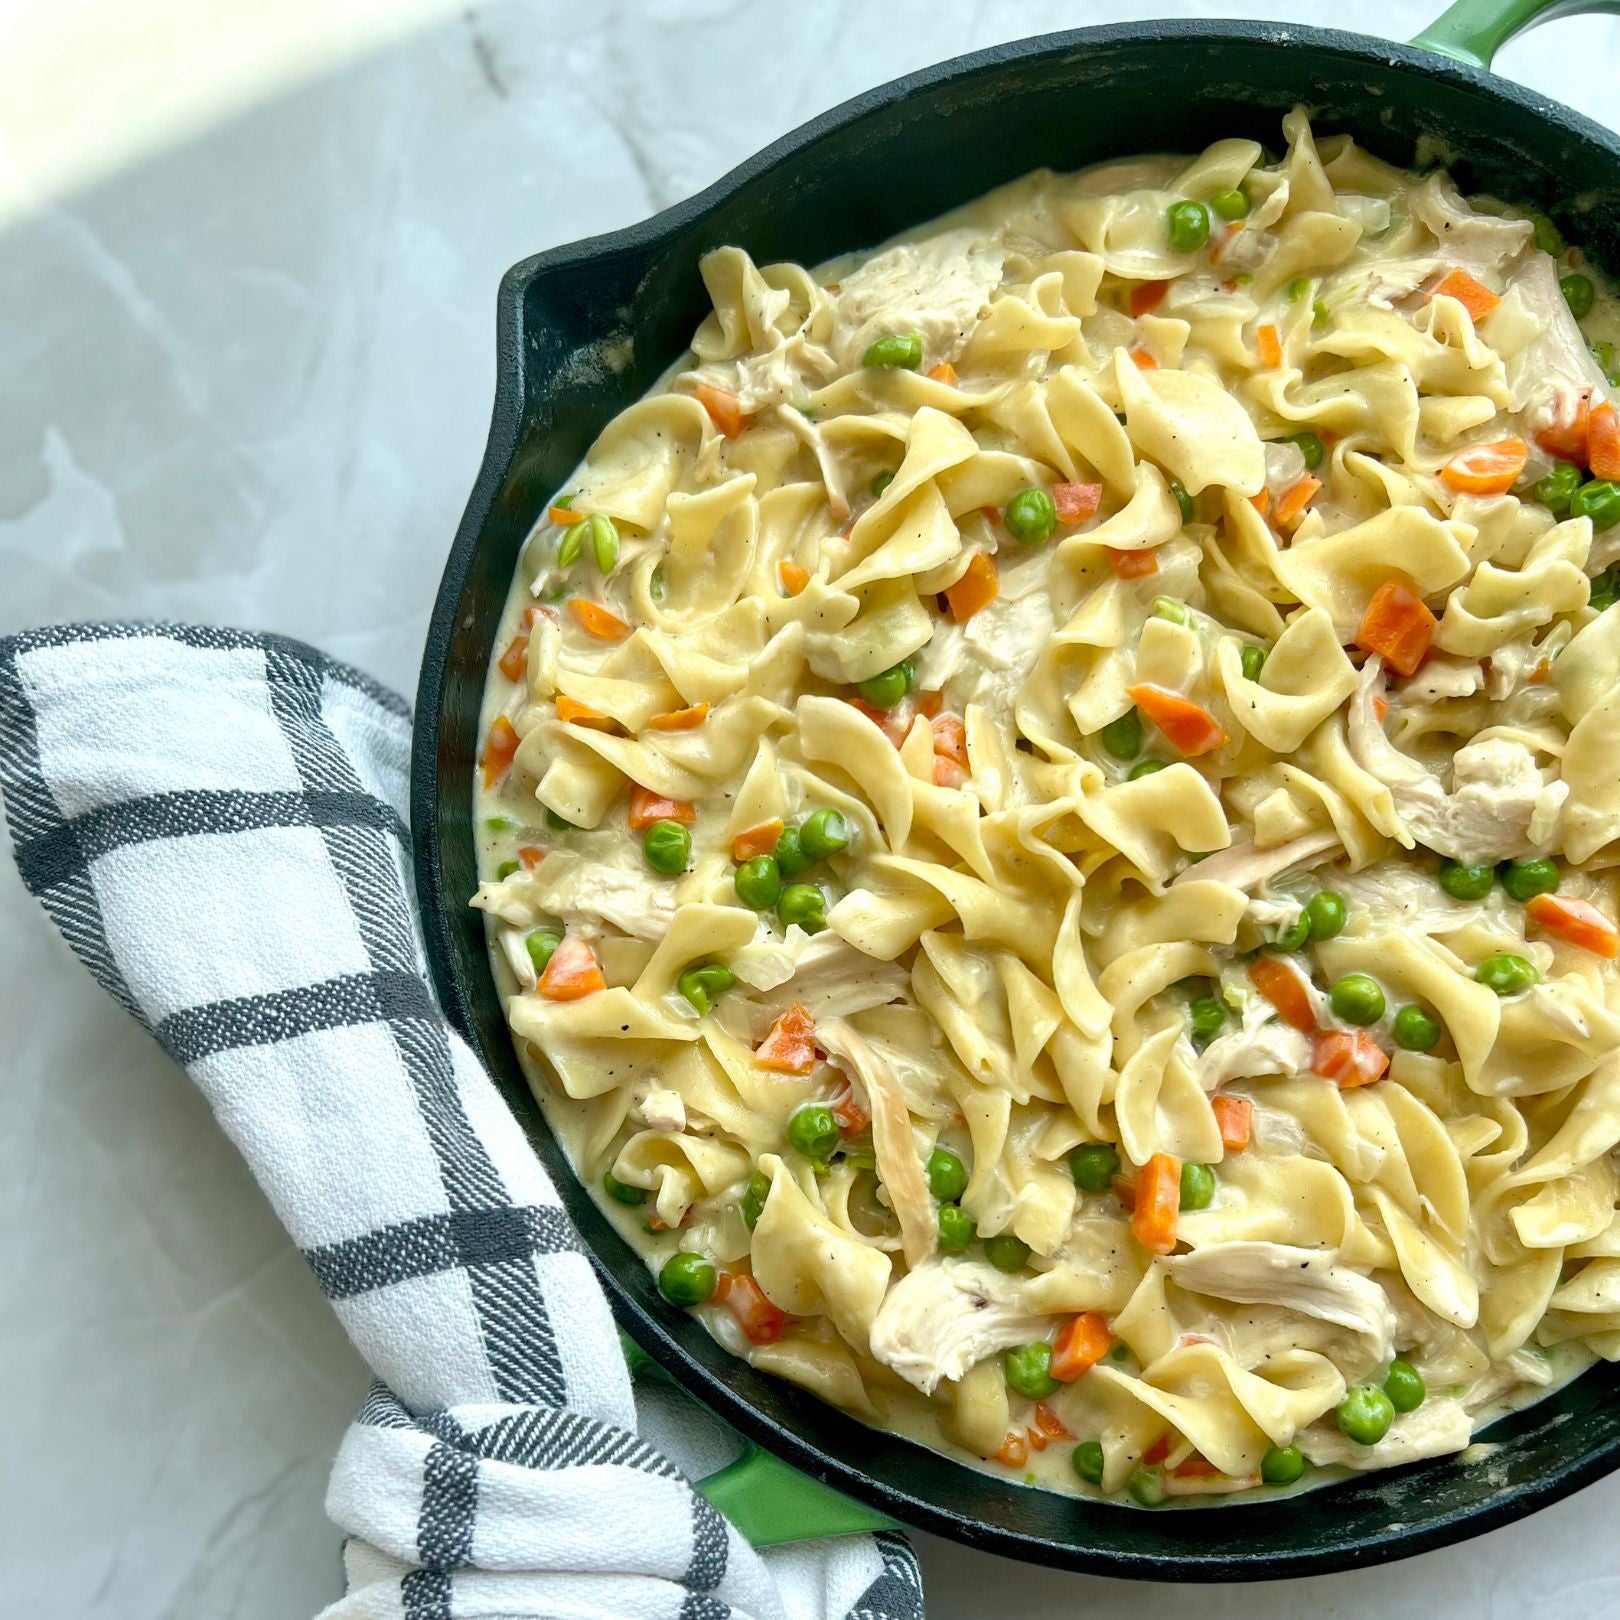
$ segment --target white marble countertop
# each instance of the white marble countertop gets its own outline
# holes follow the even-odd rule
[[[1441,4],[1182,5],[1111,0],[834,0],[792,9],[763,0],[599,0],[595,6],[476,5],[323,64],[320,74],[199,129],[0,232],[0,632],[72,616],[171,616],[275,628],[315,642],[408,691],[442,561],[481,450],[492,392],[494,287],[505,267],[537,249],[627,223],[696,190],[763,143],[846,96],[912,68],[1012,36],[1169,12],[1376,25],[1406,38]],[[0,1580],[6,1611],[38,1620],[280,1620],[310,1614],[339,1591],[338,1539],[320,1509],[326,1469],[365,1378],[302,1265],[187,1081],[88,980],[33,907],[8,861],[0,863],[0,1008],[10,1108],[0,1143],[0,1357],[9,1389],[0,1492]],[[1179,1592],[1028,1570],[919,1537],[935,1620],[1009,1613],[1009,1578],[1021,1617],[1157,1618],[1193,1605],[1205,1620],[1296,1614],[1401,1620],[1620,1614],[1619,1477],[1518,1526],[1416,1561],[1306,1583]],[[1583,19],[1550,26],[1506,51],[1498,67],[1600,119],[1619,121],[1620,23]],[[0,111],[0,174],[24,147]],[[173,35],[154,32],[143,48],[173,50]]]

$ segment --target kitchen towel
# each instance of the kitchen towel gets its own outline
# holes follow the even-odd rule
[[[683,1448],[679,1423],[662,1451],[637,1432],[636,1404],[605,1298],[551,1183],[476,1059],[434,1004],[414,913],[406,817],[410,719],[406,704],[359,673],[283,637],[192,627],[103,624],[51,628],[0,641],[0,786],[22,877],[92,974],[190,1074],[241,1151],[377,1379],[338,1453],[326,1505],[344,1534],[348,1591],[325,1620],[522,1620],[640,1620],[918,1620],[923,1606],[917,1563],[903,1536],[866,1534],[756,1553],[697,1491],[669,1454]]]

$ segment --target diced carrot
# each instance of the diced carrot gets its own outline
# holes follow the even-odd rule
[[[879,728],[896,747],[900,746],[904,739],[899,710],[881,710],[858,696],[849,696],[843,700]]]
[[[585,521],[590,514],[551,504],[547,510],[548,519],[555,525],[565,527]]]
[[[1116,575],[1122,579],[1138,579],[1151,576],[1158,571],[1156,548],[1142,548],[1128,549],[1105,547],[1109,561]]]
[[[727,438],[735,438],[741,434],[752,420],[742,412],[737,396],[707,383],[698,383],[694,390],[696,397],[704,407],[715,427]]]
[[[541,615],[543,609],[538,605],[532,605],[525,608],[521,616],[522,629],[525,633],[530,632]]]
[[[980,514],[991,527],[999,527],[1003,521],[1003,509],[998,506],[988,505],[980,508]]]
[[[580,999],[605,988],[605,980],[598,958],[590,945],[578,936],[565,934],[551,956],[538,984],[539,994],[554,1001],[571,1001]]]
[[[1030,1449],[1037,1452],[1044,1452],[1047,1448],[1049,1441],[1047,1435],[1036,1425],[1032,1423],[1025,1429],[1025,1436]]]
[[[639,785],[631,787],[628,814],[628,824],[631,831],[644,831],[658,820],[671,820],[688,825],[696,821],[696,809],[692,803],[665,798]]]
[[[1551,671],[1551,664],[1549,658],[1543,657],[1537,663],[1526,678],[1527,684],[1543,685],[1549,678]]]
[[[935,690],[918,692],[915,696],[914,703],[916,712],[931,720],[939,716],[943,708],[943,692]]]
[[[814,1040],[815,1025],[803,1004],[795,1003],[775,1021],[765,1038],[755,1050],[755,1060],[760,1066],[780,1072],[800,1074],[809,1072],[817,1059]]]
[[[1356,645],[1368,652],[1382,656],[1386,664],[1402,676],[1411,676],[1419,668],[1431,647],[1437,626],[1435,617],[1406,580],[1397,576],[1384,581],[1370,599],[1356,636]]]
[[[948,361],[943,361],[930,369],[927,374],[930,379],[952,387],[957,386],[957,374],[953,364]]]
[[[832,1112],[841,1132],[846,1135],[857,1135],[871,1123],[870,1116],[861,1105],[852,1086],[848,1086],[832,1104]]]
[[[1052,494],[1059,523],[1068,526],[1074,526],[1094,516],[1099,507],[1102,491],[1102,485],[1074,482],[1059,482],[1052,487]]]
[[[784,821],[780,818],[774,818],[749,828],[738,834],[732,841],[731,849],[733,860],[739,864],[760,854],[769,854],[774,851],[784,829]]]
[[[1462,304],[1476,324],[1493,312],[1501,303],[1501,298],[1467,272],[1459,268],[1449,271],[1434,287],[1428,297],[1446,296],[1453,298]]]
[[[669,1229],[668,1224],[655,1212],[648,1216],[646,1224],[647,1230],[654,1233],[661,1232]]]
[[[712,1298],[717,1299],[736,1320],[749,1342],[758,1345],[772,1344],[780,1339],[788,1321],[787,1315],[767,1299],[756,1280],[748,1273],[730,1274],[730,1282],[723,1295],[718,1288]]]
[[[1034,1408],[1034,1424],[1031,1432],[1037,1430],[1048,1440],[1072,1439],[1074,1436],[1047,1402],[1038,1400]]]
[[[1373,698],[1372,706],[1376,718],[1380,725],[1387,719],[1389,708],[1388,700],[1380,694]]]
[[[1620,415],[1612,403],[1605,401],[1590,411],[1588,446],[1590,471],[1596,479],[1620,480]]]
[[[1159,361],[1147,348],[1139,346],[1129,351],[1129,357],[1139,370],[1148,371],[1159,369]]]
[[[1225,730],[1207,709],[1180,694],[1155,684],[1145,683],[1127,689],[1128,696],[1184,758],[1200,756],[1223,746],[1228,739]]]
[[[1153,311],[1162,303],[1168,291],[1169,283],[1166,279],[1134,283],[1129,293],[1129,311],[1132,317],[1140,317]]]
[[[529,639],[528,635],[517,635],[505,650],[498,661],[498,667],[505,678],[514,682],[522,680],[526,670]]]
[[[1217,1093],[1209,1100],[1221,1137],[1224,1149],[1229,1152],[1241,1151],[1249,1145],[1252,1132],[1252,1104],[1248,1098]]]
[[[1084,1312],[1069,1319],[1059,1331],[1054,1344],[1050,1365],[1050,1376],[1062,1382],[1074,1382],[1106,1355],[1113,1341],[1106,1319],[1098,1312]]]
[[[1314,1040],[1312,1072],[1337,1083],[1342,1090],[1378,1081],[1389,1067],[1389,1056],[1371,1035],[1360,1029],[1352,1031],[1326,1030],[1318,1032]]]
[[[1249,502],[1262,517],[1267,516],[1271,508],[1272,498],[1270,490],[1263,487],[1258,493],[1248,498]]]
[[[1535,896],[1526,903],[1526,912],[1539,927],[1567,943],[1608,959],[1620,956],[1620,932],[1612,921],[1594,906],[1583,900],[1549,893]]]
[[[558,695],[554,702],[559,721],[591,729],[609,731],[619,729],[615,721],[586,704],[565,695]]]
[[[1012,1431],[1007,1434],[1002,1446],[993,1456],[994,1460],[1013,1468],[1023,1467],[1028,1461],[1028,1446],[1025,1434],[1017,1431]]]
[[[630,626],[606,608],[586,598],[574,597],[567,602],[568,611],[579,627],[593,638],[604,641],[621,641],[631,633]]]
[[[1180,1478],[1195,1477],[1207,1477],[1219,1475],[1222,1471],[1206,1458],[1194,1453],[1187,1457],[1172,1470],[1173,1475]]]
[[[1273,518],[1278,527],[1287,530],[1292,530],[1303,517],[1310,502],[1322,488],[1321,480],[1310,474],[1305,474],[1278,499]]]
[[[524,845],[517,849],[518,858],[524,870],[535,870],[545,858],[546,851],[538,846]]]
[[[691,730],[701,726],[710,712],[710,706],[706,701],[694,705],[652,716],[648,722],[652,729],[669,732]]]
[[[807,569],[795,562],[784,560],[778,566],[780,586],[784,594],[790,597],[796,596],[804,590],[811,577]]]
[[[934,786],[953,788],[959,787],[965,775],[962,766],[948,756],[941,754],[934,754],[931,773]]]
[[[1250,962],[1249,976],[1254,986],[1274,1007],[1285,1023],[1298,1030],[1309,1033],[1316,1029],[1316,1020],[1306,980],[1299,970],[1282,955],[1263,953]]]
[[[1152,1254],[1169,1254],[1175,1247],[1180,1194],[1181,1163],[1177,1157],[1163,1153],[1154,1153],[1137,1179],[1131,1229],[1138,1242]]]
[[[1261,366],[1265,369],[1277,369],[1282,363],[1282,350],[1279,332],[1275,325],[1267,323],[1257,328],[1256,335],[1257,352]]]
[[[493,787],[511,768],[520,740],[511,722],[504,714],[497,717],[491,726],[480,761],[485,789]]]
[[[1143,1456],[1143,1464],[1150,1466],[1155,1466],[1163,1462],[1168,1455],[1171,1443],[1170,1437],[1168,1433],[1160,1436],[1147,1450]]]
[[[953,713],[939,715],[932,723],[934,753],[964,766],[968,763],[964,723],[961,717]]]
[[[1501,440],[1467,447],[1450,458],[1440,469],[1439,477],[1448,488],[1460,493],[1495,494],[1508,492],[1523,472],[1528,460],[1529,448],[1521,438],[1511,436]]]
[[[999,580],[994,563],[988,555],[981,552],[974,555],[963,575],[945,593],[953,619],[959,623],[965,622],[990,604],[999,595]]]
[[[1551,424],[1535,434],[1537,445],[1548,454],[1585,466],[1589,460],[1590,396],[1583,392],[1577,399],[1573,416],[1569,420]]]

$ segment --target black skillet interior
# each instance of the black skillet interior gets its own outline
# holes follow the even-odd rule
[[[679,354],[707,308],[696,263],[707,248],[737,242],[757,259],[814,262],[873,244],[1040,165],[1069,169],[1148,150],[1194,152],[1220,136],[1247,135],[1279,150],[1281,117],[1298,101],[1310,105],[1318,135],[1344,131],[1397,165],[1447,160],[1461,185],[1546,211],[1601,264],[1620,272],[1620,144],[1558,104],[1423,52],[1339,33],[1242,23],[1186,22],[1094,29],[1022,42],[943,65],[866,94],[785,138],[688,203],[620,234],[547,252],[514,268],[499,292],[499,389],[487,454],[449,560],[427,643],[419,696],[412,802],[419,887],[433,972],[448,1013],[471,1038],[552,1175],[606,1282],[623,1325],[692,1393],[788,1461],[907,1522],[1006,1555],[1112,1575],[1188,1580],[1261,1579],[1377,1563],[1461,1539],[1548,1504],[1620,1464],[1620,1408],[1613,1369],[1599,1366],[1559,1394],[1493,1428],[1488,1459],[1427,1463],[1341,1484],[1295,1499],[1216,1512],[1099,1507],[1002,1483],[864,1426],[727,1356],[697,1323],[661,1302],[644,1267],[599,1214],[548,1134],[515,1060],[469,898],[476,885],[469,803],[480,693],[496,624],[522,540],[607,420],[644,393]]]

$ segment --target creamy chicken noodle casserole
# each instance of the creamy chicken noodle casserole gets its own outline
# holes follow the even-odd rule
[[[739,1355],[866,1420],[1021,1481],[1144,1504],[1270,1489],[1462,1450],[1482,1421],[1620,1350],[1620,982],[1615,971],[1620,823],[1620,389],[1610,297],[1554,227],[1313,134],[1295,111],[1280,161],[1249,140],[1017,182],[882,250],[811,270],[718,249],[701,266],[713,304],[681,369],[610,423],[525,547],[487,688],[480,805],[484,911],[515,1042],[570,1158],[679,1305]]]

